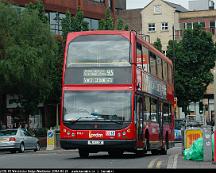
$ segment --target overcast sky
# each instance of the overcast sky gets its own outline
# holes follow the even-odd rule
[[[126,8],[128,9],[143,8],[150,2],[152,1],[150,0],[126,0]],[[165,0],[167,1],[175,3],[181,5],[186,8],[188,9],[188,1],[190,0]]]

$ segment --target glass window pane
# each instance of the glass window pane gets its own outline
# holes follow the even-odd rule
[[[144,107],[144,119],[145,121],[149,121],[150,119],[150,98],[147,96],[145,96]]]
[[[167,63],[163,61],[163,77],[164,81],[168,82],[167,81],[167,69],[168,71],[167,67]]]
[[[150,70],[152,75],[157,76],[157,70],[156,57],[153,53],[150,53]]]
[[[127,121],[131,121],[131,92],[125,91],[96,91],[88,92],[82,91],[78,92],[66,91],[64,94],[64,120],[67,121],[77,121],[75,120],[84,121],[107,121],[112,120]]]
[[[162,78],[162,61],[160,57],[157,57],[157,68],[158,76],[161,80]]]
[[[187,29],[192,29],[192,23],[187,23]]]
[[[89,66],[95,65],[106,66],[131,66],[129,62],[129,40],[121,36],[117,35],[90,35],[88,36],[82,36],[78,37],[69,44],[67,59],[67,67],[76,66],[84,66],[82,65]]]
[[[151,113],[150,118],[152,122],[157,122],[157,100],[152,98],[151,99]]]

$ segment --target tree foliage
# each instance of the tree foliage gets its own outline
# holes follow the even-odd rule
[[[122,18],[118,18],[117,21],[116,26],[114,20],[112,16],[109,8],[107,8],[105,12],[105,18],[100,20],[99,23],[99,30],[115,30],[113,29],[122,30],[128,30],[129,28],[127,24],[125,26],[123,21]]]
[[[211,33],[203,31],[200,27],[196,27],[193,31],[192,29],[185,30],[183,38],[179,43],[170,41],[168,47],[167,56],[172,59],[173,55],[173,47],[174,49],[174,53],[175,57],[174,61],[175,67],[175,93],[178,98],[178,105],[184,108],[184,110],[188,106],[190,102],[196,102],[203,98],[203,97],[208,85],[213,81],[213,76],[210,70],[215,66],[216,54],[216,48],[214,42],[213,42]]]
[[[41,21],[44,21],[42,22],[46,23],[48,22],[48,18],[45,14],[45,11],[44,6],[41,0],[38,0],[34,3],[30,2],[30,3],[26,5],[26,7],[29,12],[33,12],[33,11],[37,13]]]
[[[77,10],[77,12],[75,16],[72,16],[70,12],[68,10],[66,13],[66,17],[62,19],[62,30],[63,34],[62,34],[65,41],[67,36],[67,35],[70,31],[71,32],[86,31],[89,30],[88,22],[84,21],[84,17],[83,13],[79,7]]]
[[[113,19],[109,8],[107,8],[105,12],[105,18],[100,20],[99,23],[99,30],[114,30],[114,20]]]
[[[162,46],[161,41],[158,37],[157,39],[153,44],[153,46],[161,52],[162,52]]]
[[[58,58],[56,54],[57,50],[57,46],[54,37],[50,32],[50,28],[48,24],[44,23],[36,7],[33,11],[32,6],[28,6],[25,10],[18,14],[15,9],[8,5],[0,3],[0,37],[1,43],[0,72],[0,95],[7,94],[16,94],[20,96],[20,100],[26,111],[26,113],[35,113],[38,103],[47,101],[53,89],[53,86],[56,75],[56,65],[58,61]]]

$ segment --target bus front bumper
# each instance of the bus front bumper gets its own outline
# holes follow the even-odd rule
[[[103,140],[103,144],[89,144],[88,140],[77,140],[61,139],[60,142],[61,149],[62,148],[66,150],[73,149],[78,149],[82,148],[91,150],[91,149],[95,150],[106,151],[113,149],[131,150],[135,148],[136,144],[136,141],[134,140]]]

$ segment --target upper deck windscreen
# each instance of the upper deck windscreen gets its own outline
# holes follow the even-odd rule
[[[132,79],[132,67],[130,63],[130,43],[128,39],[120,35],[87,35],[83,36],[79,36],[70,42],[68,46],[67,55],[65,74],[64,83],[67,84],[127,84],[131,83]]]
[[[71,67],[76,66],[74,67],[101,66],[130,66],[129,59],[129,40],[119,35],[90,35],[86,36],[80,36],[73,40],[69,45],[67,55],[67,67]]]

